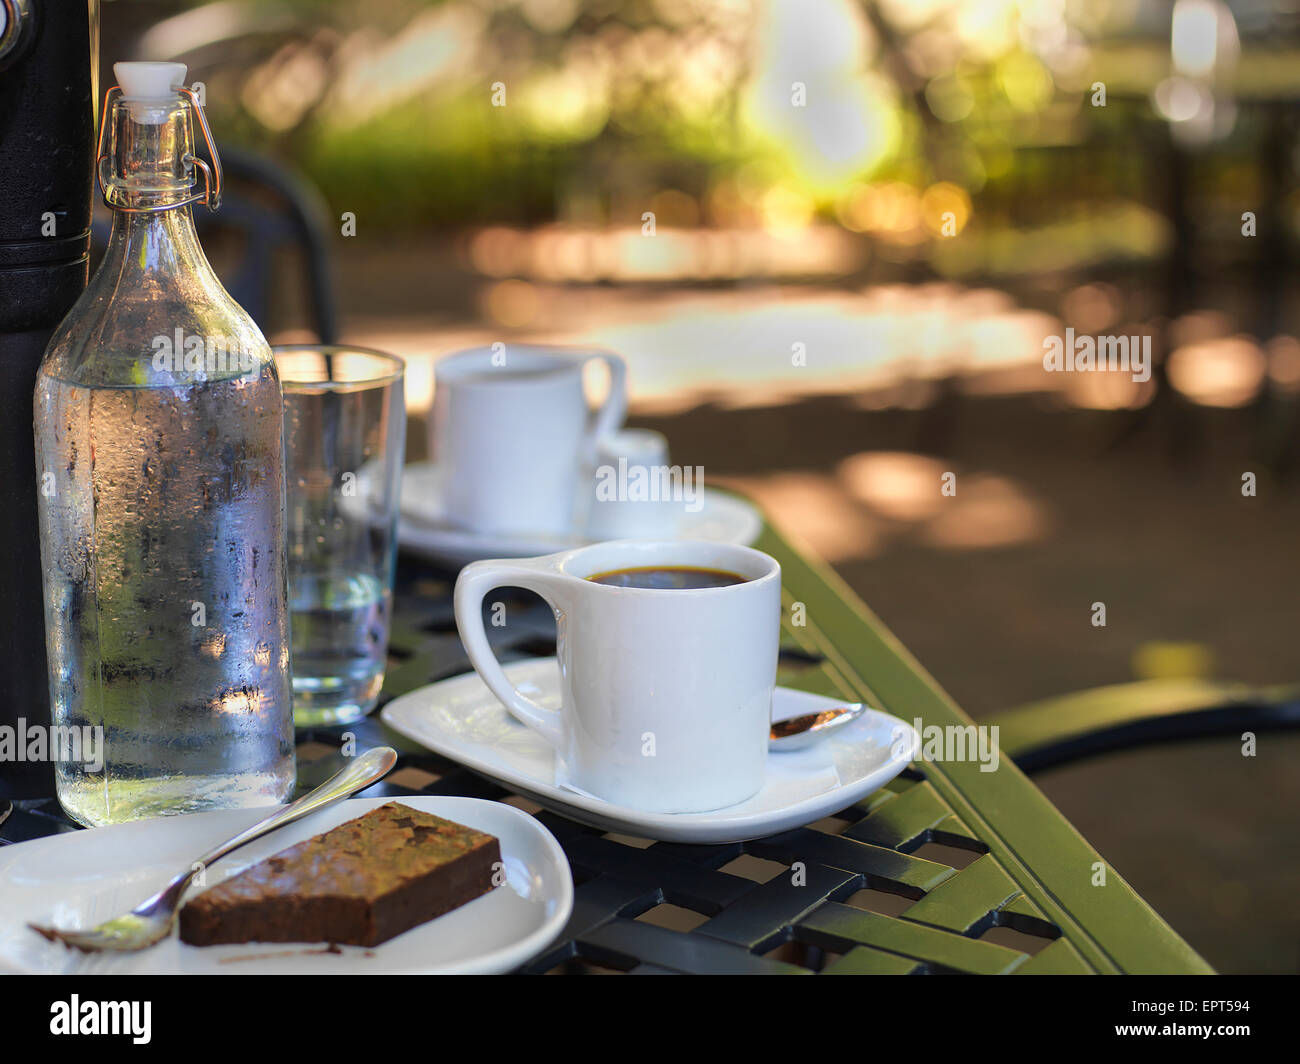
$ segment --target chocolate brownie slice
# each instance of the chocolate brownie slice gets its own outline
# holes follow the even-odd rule
[[[447,912],[493,889],[493,866],[502,859],[496,837],[392,801],[324,833],[289,848],[222,882],[187,903],[180,913],[180,939],[195,946],[251,942],[323,942],[373,947],[415,926]]]

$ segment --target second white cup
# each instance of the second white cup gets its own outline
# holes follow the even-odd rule
[[[559,538],[573,535],[579,519],[579,477],[594,454],[596,441],[620,427],[626,412],[626,375],[624,361],[613,353],[526,345],[498,345],[453,353],[436,364],[432,440],[446,512],[453,522],[474,531],[498,534],[532,534]],[[607,397],[596,410],[590,410],[583,387],[584,367],[595,358],[607,363],[610,379]]]

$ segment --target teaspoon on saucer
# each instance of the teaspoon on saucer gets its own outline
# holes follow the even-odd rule
[[[860,716],[866,708],[863,703],[853,703],[778,721],[772,724],[769,736],[769,751],[776,753],[790,752],[806,748],[834,733]]]

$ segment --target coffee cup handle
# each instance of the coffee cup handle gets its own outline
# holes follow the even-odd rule
[[[609,370],[609,386],[605,399],[592,415],[584,443],[584,452],[588,460],[594,460],[597,442],[618,430],[625,420],[627,408],[626,379],[626,364],[621,357],[611,352],[597,351],[589,357],[604,361]]]
[[[502,586],[519,587],[536,592],[554,609],[566,609],[564,588],[567,578],[556,571],[549,558],[516,562],[502,561],[476,561],[465,567],[457,578],[454,594],[454,614],[458,630],[472,664],[485,684],[515,718],[536,732],[558,751],[562,749],[564,737],[562,713],[546,709],[520,692],[507,678],[490,645],[483,622],[482,603],[489,591]]]

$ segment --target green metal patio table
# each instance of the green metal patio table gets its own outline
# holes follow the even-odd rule
[[[402,754],[396,771],[366,795],[460,794],[514,802],[534,811],[566,848],[576,887],[574,913],[559,940],[523,972],[930,974],[1208,973],[1212,970],[1102,858],[1004,753],[992,772],[976,760],[919,760],[885,788],[814,825],[749,842],[698,846],[632,839],[603,832],[549,812],[388,730],[375,715],[350,728],[320,729],[299,735],[300,788],[312,787],[336,767],[345,732],[360,746],[388,742]],[[867,704],[924,727],[967,728],[973,723],[832,570],[800,551],[769,525],[755,545],[781,561],[785,604],[780,683]],[[399,570],[385,699],[470,669],[451,616],[452,575],[404,557]],[[555,619],[540,600],[521,592],[496,647],[503,660],[552,653]],[[22,802],[0,827],[0,843],[73,828],[49,798]],[[689,918],[681,929],[646,917],[665,906]],[[993,928],[1011,928],[1020,947],[998,943]],[[892,899],[893,905],[864,908],[863,894]],[[941,860],[934,850],[964,858]]]
[[[822,824],[768,838],[721,846],[695,846],[616,839],[551,813],[539,814],[566,847],[578,883],[575,914],[559,944],[527,968],[535,972],[592,966],[623,971],[889,973],[1122,973],[1209,972],[1208,966],[1093,849],[1023,773],[1003,754],[995,771],[983,771],[980,761],[920,761],[891,784]],[[784,614],[781,684],[873,705],[907,721],[965,728],[973,723],[837,575],[768,526],[756,544],[782,563]],[[431,680],[430,665],[458,641],[446,606],[441,621],[402,628],[393,642],[410,655],[389,676],[387,692],[394,695]],[[505,640],[519,657],[551,651],[549,619],[540,603],[535,629],[526,624]],[[803,863],[803,883],[784,871],[761,883],[726,870],[743,855],[788,866]],[[641,922],[636,918],[664,904],[697,913],[704,921],[686,932]],[[891,916],[846,904],[862,889],[898,895],[905,907]],[[981,940],[992,927],[1008,927],[1048,943],[1029,952]],[[963,868],[913,855],[928,842],[978,855]],[[429,788],[447,793],[463,780],[464,769]],[[438,676],[464,671],[464,656]],[[505,796],[499,787],[480,780],[493,796]]]

